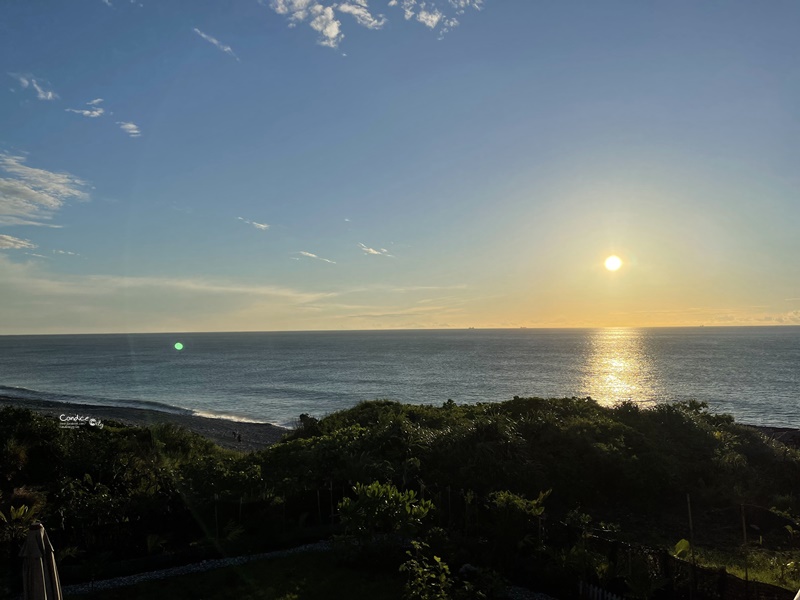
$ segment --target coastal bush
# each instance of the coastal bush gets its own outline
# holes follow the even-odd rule
[[[385,484],[375,481],[369,484],[357,483],[353,488],[355,498],[345,497],[338,504],[339,516],[345,532],[336,538],[337,547],[341,549],[343,554],[361,558],[369,556],[380,560],[405,544],[422,530],[426,518],[434,507],[432,501],[419,499],[413,490],[398,490],[393,484]]]
[[[405,587],[404,600],[450,600],[453,583],[450,574],[450,567],[438,556],[429,553],[429,547],[425,542],[411,541],[413,550],[407,551],[408,560],[400,566],[400,572],[407,576]]]
[[[508,560],[508,556],[519,553],[525,547],[534,548],[542,545],[542,535],[541,518],[545,510],[544,501],[551,494],[551,490],[540,493],[536,499],[529,500],[522,496],[506,491],[493,492],[488,498],[487,513],[489,523],[486,533],[492,541],[496,556],[501,559]]]
[[[170,540],[170,548],[186,546],[204,536],[215,542],[227,536],[227,522],[240,540],[267,532],[298,535],[345,533],[358,548],[377,538],[409,541],[434,523],[451,539],[435,552],[451,565],[506,552],[509,559],[536,555],[538,563],[568,569],[564,557],[580,538],[559,533],[568,513],[577,507],[598,521],[620,522],[618,537],[669,544],[688,535],[686,495],[691,497],[697,542],[733,552],[741,540],[741,506],[773,507],[790,515],[800,511],[800,453],[695,402],[645,407],[630,402],[606,408],[588,398],[543,399],[518,397],[506,402],[469,405],[413,406],[383,400],[363,403],[318,420],[309,417],[282,441],[257,453],[244,454],[222,449],[205,439],[169,424],[142,428],[110,424],[103,428],[61,429],[55,420],[22,409],[0,408],[0,513],[25,504],[35,508],[61,545],[80,547],[83,561],[108,550],[119,556],[147,551],[147,535]],[[763,511],[746,508],[746,518],[765,548],[785,550],[798,542],[800,526],[788,517],[768,519]],[[547,500],[547,520],[532,514],[542,506],[541,490],[553,490]],[[532,551],[541,538],[554,549],[552,557]],[[404,526],[404,519],[422,520],[426,525]],[[795,562],[788,554],[783,564]]]

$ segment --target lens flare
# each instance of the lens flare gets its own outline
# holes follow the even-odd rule
[[[184,347],[184,346],[181,342],[177,342],[174,344],[174,348],[179,351],[183,349]]]

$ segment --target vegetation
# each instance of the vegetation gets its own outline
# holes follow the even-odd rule
[[[65,578],[84,579],[213,556],[272,548],[308,539],[334,536],[340,568],[367,567],[395,573],[403,563],[407,598],[496,597],[505,577],[554,591],[579,579],[613,585],[642,597],[655,597],[662,587],[653,558],[643,553],[635,567],[629,560],[623,575],[614,544],[643,541],[655,552],[686,554],[687,546],[675,547],[682,537],[693,542],[691,555],[701,564],[738,566],[747,551],[749,577],[800,588],[800,524],[800,453],[696,402],[640,407],[632,402],[605,408],[590,399],[514,399],[506,402],[471,405],[413,406],[387,401],[367,402],[318,420],[303,414],[299,427],[277,445],[250,455],[223,450],[203,438],[170,425],[139,429],[111,424],[102,429],[61,430],[53,420],[11,407],[0,410],[0,540],[14,563],[17,545],[31,519],[42,518],[63,558]],[[13,588],[16,575],[12,565],[5,586]],[[694,529],[689,531],[687,496],[690,500]],[[749,541],[742,545],[742,521]]]

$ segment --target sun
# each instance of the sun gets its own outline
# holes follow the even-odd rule
[[[613,255],[608,257],[605,261],[605,268],[610,271],[617,271],[623,264],[621,259],[617,255]]]

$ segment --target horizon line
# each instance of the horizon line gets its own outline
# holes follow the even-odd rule
[[[439,328],[394,328],[372,329],[328,329],[286,330],[225,330],[203,331],[145,331],[125,332],[119,331],[97,332],[63,332],[41,333],[0,333],[0,337],[66,336],[77,335],[93,336],[110,335],[186,335],[209,334],[246,334],[275,333],[343,333],[374,332],[418,332],[449,331],[516,331],[523,330],[536,331],[569,330],[595,330],[606,329],[617,330],[628,329],[632,330],[641,329],[680,329],[767,328],[800,327],[800,324],[776,323],[778,324],[738,325],[672,325],[650,326],[560,326],[556,327],[534,326],[500,327],[461,327]]]

